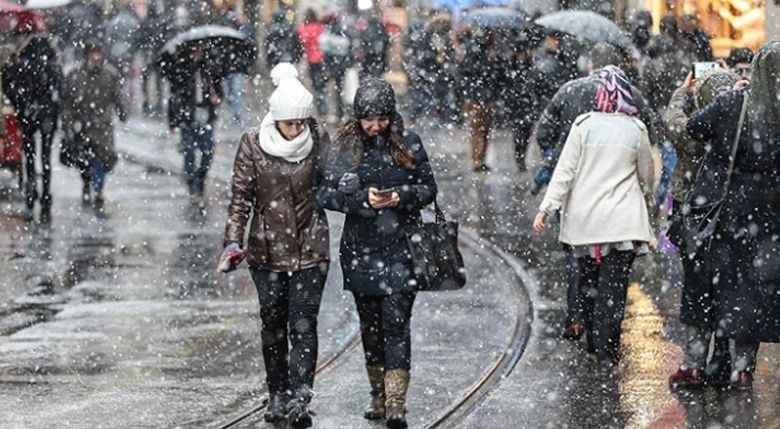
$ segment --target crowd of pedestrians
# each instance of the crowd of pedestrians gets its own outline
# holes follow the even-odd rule
[[[287,10],[279,9],[267,29],[262,49],[275,88],[262,121],[244,132],[235,155],[222,258],[232,270],[245,255],[259,296],[262,347],[270,398],[264,419],[273,423],[287,418],[294,427],[310,427],[317,349],[317,319],[331,256],[326,209],[346,214],[339,253],[345,289],[354,295],[371,394],[366,419],[385,419],[389,428],[407,428],[405,405],[412,359],[411,317],[419,285],[406,233],[421,222],[421,210],[436,200],[437,184],[421,137],[412,130],[425,120],[468,128],[471,169],[480,174],[491,171],[485,160],[493,127],[498,123],[511,128],[517,168],[525,172],[529,142],[536,141],[543,155],[533,191],[546,190],[532,226],[540,234],[557,218],[568,280],[565,338],[587,337],[587,348],[599,362],[611,367],[620,361],[620,334],[629,280],[635,259],[651,252],[657,235],[655,218],[662,203],[671,211],[667,236],[678,249],[683,273],[681,320],[685,328],[683,362],[668,380],[672,388],[725,384],[741,390],[751,386],[759,343],[779,341],[780,323],[778,220],[780,148],[780,42],[769,42],[755,54],[747,48],[734,49],[718,68],[694,75],[694,63],[714,60],[711,45],[692,17],[663,16],[660,35],[651,35],[652,16],[640,12],[631,31],[636,51],[601,42],[580,53],[565,33],[454,26],[450,16],[438,12],[412,25],[405,38],[405,62],[413,101],[406,124],[392,85],[383,79],[391,43],[387,25],[376,11],[354,19],[343,13],[319,17],[310,9],[296,28]],[[214,126],[224,97],[236,123],[244,123],[243,75],[216,76],[203,45],[191,45],[185,55],[188,67],[167,77],[167,90],[153,62],[163,42],[199,19],[183,2],[165,14],[154,3],[144,20],[123,8],[95,31],[61,36],[84,42],[62,50],[47,36],[29,37],[2,66],[3,92],[15,108],[23,130],[25,216],[32,218],[37,201],[42,223],[51,221],[51,146],[59,123],[64,132],[61,160],[81,173],[84,201],[102,209],[105,178],[118,161],[113,139],[114,114],[123,122],[128,115],[137,60],[143,61],[143,112],[160,112],[166,94],[170,128],[180,130],[187,190],[195,198],[203,198],[214,149]],[[255,30],[242,13],[219,18],[253,40]],[[350,68],[360,70],[350,111],[343,98]],[[333,138],[325,131],[330,111],[342,122]],[[663,158],[660,185],[656,186],[653,149]],[[62,51],[79,61],[64,73]],[[38,152],[43,170],[39,194],[36,164]],[[301,80],[296,67],[304,60],[307,78]],[[328,98],[330,81],[337,97]]]

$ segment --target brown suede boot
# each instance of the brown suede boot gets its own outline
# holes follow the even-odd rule
[[[377,420],[385,418],[385,372],[383,366],[373,365],[367,365],[366,367],[371,388],[371,399],[369,404],[366,408],[364,414],[364,418],[370,420]]]
[[[385,404],[386,412],[386,424],[389,429],[405,429],[409,426],[406,421],[405,399],[410,379],[410,375],[408,371],[399,369],[387,370],[385,374],[385,392],[386,400]]]

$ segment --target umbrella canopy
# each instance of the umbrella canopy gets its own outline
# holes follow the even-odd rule
[[[44,31],[46,28],[42,15],[38,12],[7,0],[0,0],[0,31],[5,32],[14,32],[25,33],[39,31]]]
[[[181,71],[190,67],[189,52],[193,46],[202,46],[205,50],[205,65],[216,78],[221,78],[233,73],[239,73],[250,74],[256,59],[257,51],[254,40],[249,39],[242,33],[229,27],[208,25],[192,28],[175,36],[162,47],[158,54],[157,63],[164,75],[170,77]]]
[[[535,21],[537,25],[553,30],[569,34],[578,38],[594,42],[605,42],[629,49],[632,45],[630,38],[612,21],[596,13],[590,11],[570,10],[565,11],[560,11],[545,15]]]
[[[71,3],[72,0],[26,0],[25,6],[31,9],[43,9],[64,6]]]
[[[460,22],[461,25],[494,28],[502,28],[521,29],[527,27],[530,23],[524,12],[518,10],[499,7],[491,7],[474,10],[470,12],[463,17]]]
[[[459,9],[463,9],[474,6],[478,3],[479,5],[484,6],[488,6],[503,5],[508,3],[512,0],[434,0],[434,9],[448,9],[452,10]]]

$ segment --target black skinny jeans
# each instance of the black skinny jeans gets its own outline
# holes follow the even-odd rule
[[[258,292],[262,324],[261,338],[266,374],[266,381],[271,394],[280,394],[287,390],[295,390],[302,386],[313,387],[318,348],[317,329],[317,318],[328,269],[327,263],[322,266],[290,273],[278,273],[266,270],[251,269],[251,274]],[[288,336],[291,344],[291,350],[288,344]]]
[[[597,265],[595,259],[589,256],[579,258],[581,291],[584,297],[584,310],[588,335],[588,345],[595,353],[599,361],[617,363],[619,360],[621,325],[623,319],[628,285],[635,254],[633,251],[612,251],[602,258],[601,264]]]
[[[54,136],[55,126],[51,119],[45,119],[39,123],[35,119],[21,118],[22,146],[24,155],[25,177],[23,192],[27,208],[32,209],[35,201],[39,196],[37,189],[36,158],[36,146],[35,134],[40,133],[41,141],[42,187],[40,196],[41,206],[50,207],[52,203],[51,188],[51,148]]]
[[[360,321],[361,336],[367,365],[384,367],[386,369],[398,369],[409,370],[411,365],[411,315],[416,293],[398,293],[387,296],[374,296],[355,293],[354,296]]]

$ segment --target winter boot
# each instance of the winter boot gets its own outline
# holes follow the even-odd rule
[[[293,397],[288,404],[287,410],[288,412],[287,417],[291,427],[296,429],[301,428],[308,428],[312,426],[312,415],[308,408],[308,406],[313,396],[313,393],[310,387],[303,385],[294,392]]]
[[[377,420],[385,418],[385,372],[383,367],[378,365],[367,365],[366,367],[371,388],[371,399],[369,404],[364,411],[364,418],[370,420]]]
[[[410,377],[409,371],[400,369],[386,370],[385,377],[385,392],[386,400],[385,404],[386,412],[386,426],[391,429],[404,429],[408,427],[406,419],[405,399],[409,383]]]
[[[264,421],[270,423],[274,423],[282,421],[286,416],[286,411],[290,398],[287,392],[271,394],[267,404],[266,410],[264,414]]]

